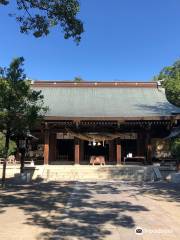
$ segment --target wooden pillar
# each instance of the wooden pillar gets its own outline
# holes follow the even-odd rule
[[[116,146],[116,155],[117,165],[120,165],[121,163],[121,143],[118,139]]]
[[[145,153],[144,149],[144,145],[143,132],[142,134],[141,132],[137,134],[137,156],[144,156]]]
[[[109,141],[109,162],[111,162],[115,161],[115,147],[114,140],[110,140],[112,141]]]
[[[77,139],[75,139],[75,164],[80,164],[80,141]]]
[[[147,162],[148,164],[152,164],[152,146],[150,142],[147,146]]]
[[[49,162],[52,161],[56,161],[56,133],[52,133],[50,134],[49,143]]]
[[[82,140],[80,140],[80,162],[84,161],[84,141]]]
[[[141,154],[141,135],[139,132],[137,135],[137,156],[140,156]]]
[[[44,164],[47,165],[48,165],[49,161],[49,130],[45,130],[44,137]]]
[[[152,149],[151,140],[150,133],[147,133],[146,138],[146,156],[147,164],[151,164],[152,162]]]

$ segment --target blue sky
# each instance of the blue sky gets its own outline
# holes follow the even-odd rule
[[[79,16],[84,23],[85,30],[79,47],[71,40],[64,40],[59,30],[54,30],[48,37],[37,39],[31,36],[20,34],[18,26],[14,19],[7,16],[10,9],[4,7],[0,7],[0,66],[7,66],[13,57],[23,56],[26,59],[25,68],[28,77],[38,80],[71,80],[76,76],[80,76],[86,80],[115,81],[113,80],[134,81],[148,81],[165,66],[171,64],[180,57],[180,1],[178,0],[81,0],[81,10]]]

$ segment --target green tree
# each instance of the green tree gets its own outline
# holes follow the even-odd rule
[[[78,76],[74,78],[74,82],[84,82],[84,80],[79,76]]]
[[[180,60],[177,60],[172,66],[164,67],[157,76],[154,77],[155,82],[160,80],[162,84],[165,88],[167,99],[173,104],[179,107],[180,107]],[[172,154],[176,157],[179,167],[180,153],[180,138],[176,138],[172,139],[170,146]]]
[[[45,36],[49,34],[52,27],[60,27],[64,34],[64,38],[67,39],[72,37],[78,44],[81,39],[81,35],[84,31],[83,27],[83,23],[76,17],[80,9],[80,5],[78,0],[15,0],[17,1],[9,0],[0,0],[0,6],[6,6],[11,3],[14,8],[15,6],[15,13],[9,14],[10,16],[14,16],[20,25],[20,31],[23,33],[27,33],[32,32],[35,37],[40,37]]]
[[[13,60],[8,68],[1,68],[0,77],[0,130],[4,132],[5,138],[5,142],[4,151],[5,160],[3,166],[2,186],[5,182],[6,164],[9,148],[10,139],[13,137],[13,139],[27,135],[27,131],[31,130],[43,117],[47,109],[48,108],[44,107],[43,96],[40,91],[35,91],[31,89],[30,81],[26,80],[26,76],[23,68],[24,59],[21,57]]]
[[[165,81],[162,81],[162,85],[165,87],[167,99],[173,104],[180,107],[180,60],[178,60],[171,66],[166,67],[162,69],[158,75],[154,77],[154,81],[163,80]]]
[[[0,132],[0,157],[3,157],[4,156],[5,148],[5,138],[4,134]],[[9,146],[8,155],[9,155],[13,154],[16,150],[17,147],[15,142],[11,140],[9,144]]]
[[[180,161],[180,138],[175,138],[177,139],[173,139],[171,145],[171,150],[173,155],[177,157],[177,159],[179,159]]]

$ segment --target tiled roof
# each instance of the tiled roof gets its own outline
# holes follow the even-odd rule
[[[46,83],[44,84],[39,82],[33,84],[32,87],[36,90],[41,90],[44,97],[45,105],[49,107],[49,110],[46,116],[52,117],[57,116],[55,117],[74,118],[72,117],[81,118],[124,118],[157,117],[170,116],[174,113],[180,114],[180,109],[169,103],[166,98],[164,89],[153,83],[152,84],[148,83],[138,84],[134,83],[130,84],[123,83],[122,86],[119,82],[118,84],[112,83],[106,86],[101,83],[91,84],[86,86],[87,83],[71,85],[75,83],[68,84],[62,83]]]

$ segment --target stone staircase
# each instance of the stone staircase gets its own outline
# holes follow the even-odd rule
[[[123,166],[100,166],[78,165],[54,165],[50,165],[48,166],[44,166],[44,169],[42,173],[41,177],[46,180],[52,180],[57,181],[55,180],[64,181],[89,181],[108,180],[112,180],[133,181],[150,181],[154,179],[155,179],[154,171],[152,166],[135,166],[131,165]]]

